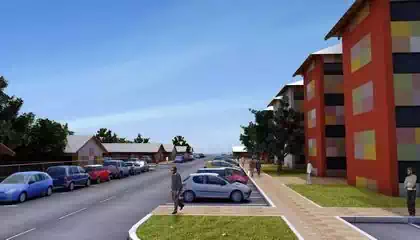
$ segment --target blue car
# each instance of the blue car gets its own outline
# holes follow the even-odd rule
[[[91,180],[89,175],[82,167],[78,166],[55,166],[47,168],[47,173],[52,177],[53,181],[53,186],[56,188],[65,188],[69,191],[73,191],[76,186],[84,186],[89,187],[91,184]]]
[[[174,163],[183,163],[185,161],[183,156],[179,155],[177,155],[174,160]]]
[[[21,172],[13,174],[8,177],[0,183],[0,202],[25,202],[27,199],[42,196],[50,196],[52,193],[53,185],[53,181],[51,177],[47,174],[42,172],[30,171],[32,172]]]

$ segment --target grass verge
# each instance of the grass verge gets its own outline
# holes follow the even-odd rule
[[[249,216],[245,217],[229,216],[152,216],[149,220],[137,229],[137,234],[140,239],[145,240],[209,240],[217,240],[221,239],[228,240],[295,240],[297,238],[285,222],[279,217],[253,217]]]
[[[283,168],[280,173],[279,175],[277,172],[277,165],[273,164],[263,164],[262,167],[262,171],[274,177],[288,176],[292,176],[294,175],[298,176],[305,175],[305,169],[293,169]]]
[[[358,188],[348,185],[341,184],[331,185],[304,185],[292,184],[287,186],[292,187],[292,189],[318,204],[324,207],[352,207],[371,208],[369,207],[378,208],[394,208],[405,207],[406,203],[404,198],[387,196],[382,194],[376,193],[370,190]]]

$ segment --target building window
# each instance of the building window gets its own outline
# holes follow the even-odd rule
[[[374,130],[369,130],[367,131],[355,132],[354,135],[354,154],[356,159],[372,160],[376,160],[376,135]]]
[[[392,53],[409,53],[420,52],[420,21],[415,21],[411,22],[391,22],[392,47]]]
[[[420,105],[420,74],[394,74],[394,88],[395,106],[415,106]]]
[[[329,106],[344,106],[344,94],[342,93],[327,93],[329,94],[324,94],[324,105]]]
[[[344,111],[344,106],[326,106],[325,109],[325,124],[328,125],[343,125],[345,124]]]
[[[326,157],[344,157],[346,156],[345,147],[345,138],[326,138]]]
[[[346,135],[345,130],[345,126],[343,125],[326,125],[325,128],[325,137],[337,138],[341,137],[345,137]]]
[[[416,21],[420,20],[420,10],[419,12],[420,6],[420,1],[392,1],[391,4],[391,21]]]
[[[351,71],[352,73],[358,70],[372,61],[371,52],[371,35],[369,34],[364,37],[357,43],[351,48]]]
[[[342,63],[324,63],[324,75],[341,75],[343,74]]]
[[[324,93],[343,93],[344,91],[344,79],[343,75],[324,75]]]
[[[420,73],[420,67],[419,69],[420,63],[420,53],[393,53],[393,66],[394,74],[401,73]]]
[[[317,152],[316,139],[312,138],[310,139],[308,139],[308,152],[309,156],[315,157],[316,155],[317,157]]]
[[[307,113],[308,115],[307,120],[308,118],[308,128],[312,128],[316,127],[316,109],[313,109]]]
[[[373,110],[374,101],[373,92],[373,83],[374,82],[370,81],[368,83],[364,84],[357,88],[352,91],[353,113],[353,115],[357,115],[363,113],[369,112]]]
[[[396,127],[407,128],[415,128],[420,127],[420,106],[398,106],[395,108],[396,120]]]
[[[398,160],[401,161],[419,161],[420,159],[420,128],[396,128],[397,146]]]
[[[315,80],[313,80],[309,82],[306,87],[307,99],[309,101],[313,99],[315,95]]]

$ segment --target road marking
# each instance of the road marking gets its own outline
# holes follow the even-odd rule
[[[31,229],[30,229],[21,233],[15,235],[6,239],[6,240],[10,240],[25,234],[30,232],[36,229],[37,228],[33,228]]]
[[[88,208],[83,208],[81,209],[76,211],[63,216],[58,219],[61,220],[67,217],[71,216],[87,209]]]
[[[317,204],[311,200],[301,194],[289,187],[285,184],[283,183],[282,185],[287,188],[291,191],[295,193],[301,197],[305,199],[314,205],[319,208],[323,208],[323,207]]]
[[[16,205],[4,205],[4,207],[8,208],[15,207],[19,207]]]
[[[415,224],[410,223],[408,224],[418,229],[420,229],[420,226],[419,226]]]
[[[250,197],[250,199],[263,199],[263,197],[261,196],[259,197]]]
[[[113,197],[110,197],[99,202],[102,203],[103,203],[112,199],[116,198],[116,196],[111,196]]]
[[[294,233],[299,240],[304,240],[304,239],[296,229],[288,220],[285,216],[281,216],[281,217],[283,220],[289,227]]]
[[[355,230],[366,237],[370,240],[379,240],[377,239],[365,232],[359,228],[350,223],[338,216],[336,216],[336,220],[337,219],[344,223],[348,226]]]

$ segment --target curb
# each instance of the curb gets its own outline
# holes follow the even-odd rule
[[[304,239],[292,224],[288,221],[286,217],[282,215],[281,217],[283,220],[293,232],[296,236],[298,239],[299,240],[304,240]]]
[[[139,226],[146,222],[146,221],[154,214],[150,213],[144,217],[138,222],[134,225],[132,227],[128,232],[128,236],[127,240],[141,240],[137,235],[137,233],[136,233]]]
[[[272,201],[265,193],[256,183],[252,177],[248,175],[247,171],[241,166],[240,167],[245,173],[255,186],[271,207],[275,208],[276,206]]]
[[[282,185],[295,193],[301,197],[308,201],[312,204],[319,208],[325,208],[321,206],[311,200],[299,193],[288,186],[286,184],[282,183]]]
[[[375,238],[359,228],[355,226],[343,219],[339,216],[336,216],[335,218],[342,222],[354,230],[366,237],[370,240],[379,240]]]

